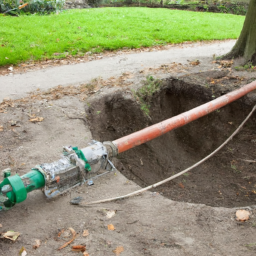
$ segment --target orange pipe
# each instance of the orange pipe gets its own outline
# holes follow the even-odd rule
[[[188,111],[156,124],[121,138],[114,141],[113,140],[113,144],[118,148],[118,153],[121,153],[135,147],[152,140],[174,129],[178,128],[187,124],[218,109],[242,97],[252,91],[256,89],[256,81],[253,82],[246,85],[241,88],[229,93],[209,102]]]

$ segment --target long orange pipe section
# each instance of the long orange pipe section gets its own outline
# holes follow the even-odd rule
[[[118,147],[118,153],[121,153],[135,147],[147,142],[168,132],[174,129],[178,128],[187,124],[218,109],[242,97],[252,91],[256,89],[256,81],[246,85],[241,88],[229,93],[209,102],[188,111],[156,124],[139,131],[126,136],[121,138],[112,142]]]

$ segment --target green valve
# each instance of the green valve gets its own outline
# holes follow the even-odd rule
[[[2,192],[1,197],[5,196],[5,200],[6,201],[2,202],[6,208],[9,208],[13,206],[17,203],[23,202],[27,197],[27,193],[40,188],[43,188],[45,184],[45,180],[43,175],[40,171],[33,170],[28,173],[20,177],[19,175],[10,176],[8,172],[4,173],[5,177],[5,178],[1,184],[0,182],[0,191]]]

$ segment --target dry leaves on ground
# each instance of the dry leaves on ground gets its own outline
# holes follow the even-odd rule
[[[14,102],[12,100],[8,99],[4,99],[0,104],[0,113],[5,113],[7,108],[10,107],[14,107]]]
[[[58,234],[58,239],[60,237],[65,230],[66,229],[62,229]]]
[[[24,247],[22,247],[19,252],[19,255],[24,256],[28,255],[27,254],[27,253]]]
[[[213,63],[215,63],[220,64],[219,68],[223,68],[221,67],[226,68],[231,67],[233,64],[233,60],[220,60],[216,61],[213,61]]]
[[[85,252],[86,248],[86,246],[82,245],[76,245],[72,246],[72,251],[79,252]]]
[[[186,187],[181,183],[178,184],[180,188],[184,189]]]
[[[17,239],[20,235],[20,233],[19,232],[11,231],[7,231],[7,232],[2,234],[3,237],[10,240],[14,241],[18,240]]]
[[[1,133],[4,129],[3,126],[0,125],[0,131]]]
[[[151,74],[168,73],[177,73],[188,72],[186,71],[190,68],[180,63],[173,62],[169,64],[163,64],[159,67],[155,68],[147,68],[143,70],[140,70],[140,73],[147,74]]]
[[[33,246],[34,249],[36,249],[40,247],[41,243],[42,242],[38,239],[35,239],[35,244]]]
[[[237,210],[236,213],[236,220],[239,221],[243,222],[249,219],[250,213],[249,211],[245,210]]]
[[[63,98],[65,96],[79,96],[80,100],[85,100],[89,95],[97,92],[103,87],[110,87],[119,86],[117,87],[129,86],[133,82],[128,80],[134,76],[134,74],[130,72],[124,72],[121,76],[117,77],[111,77],[105,80],[100,77],[93,79],[88,83],[77,86],[72,85],[64,87],[60,85],[56,87],[50,89],[46,91],[42,91],[39,89],[33,92],[27,97],[21,99],[13,100],[6,98],[0,104],[0,113],[6,113],[9,107],[13,108],[20,104],[29,104],[41,100],[55,100]],[[148,74],[146,73],[154,74],[160,72],[167,73],[174,72],[178,73],[183,72],[187,72],[188,67],[179,63],[174,62],[170,64],[164,64],[157,68],[148,68],[141,71],[141,73]],[[32,115],[29,121],[34,123],[43,121],[43,118]]]
[[[219,64],[223,67],[228,68],[226,67],[231,67],[233,64],[233,60],[226,60],[228,61],[222,60],[224,61],[220,61]]]
[[[112,230],[111,231],[115,230],[115,228],[113,224],[109,224],[108,226],[108,230]]]
[[[113,251],[116,255],[120,255],[122,251],[123,253],[124,249],[123,246],[119,246],[114,250]]]
[[[114,210],[109,210],[108,212],[107,210],[106,217],[108,219],[109,219],[113,217],[116,213],[116,211]]]
[[[198,60],[194,61],[191,61],[190,64],[191,65],[195,66],[200,64],[200,61]]]
[[[31,117],[29,120],[29,121],[34,123],[39,122],[41,122],[45,119],[42,117]]]
[[[89,235],[89,231],[88,230],[84,230],[82,235],[84,236],[82,237],[85,237]]]
[[[39,89],[33,92],[27,97],[20,99],[14,100],[8,99],[4,99],[0,104],[0,113],[6,113],[8,108],[10,107],[12,108],[20,104],[26,104],[41,100],[55,100],[63,98],[65,96],[75,96],[79,95],[81,100],[85,100],[89,94],[95,93],[101,88],[107,86],[121,86],[119,87],[131,85],[129,84],[133,83],[125,80],[132,78],[134,74],[127,72],[122,74],[122,76],[116,77],[111,77],[108,79],[104,80],[100,77],[95,79],[92,79],[89,83],[83,84],[79,86],[70,85],[65,87],[60,85],[56,87],[50,89],[46,91],[42,91]],[[29,121],[34,122],[39,122],[43,121],[43,117],[36,117],[35,115],[31,115]]]

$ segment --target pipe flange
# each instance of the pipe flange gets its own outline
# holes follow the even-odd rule
[[[118,155],[118,150],[117,146],[110,141],[106,141],[102,143],[104,144],[102,145],[106,146],[108,153],[110,157],[114,157]],[[108,149],[111,148],[111,151]]]

